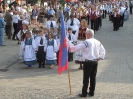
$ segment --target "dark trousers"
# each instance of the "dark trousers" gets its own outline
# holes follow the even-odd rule
[[[123,26],[124,20],[124,15],[120,16],[120,26]]]
[[[98,18],[96,18],[95,25],[95,29],[96,31],[99,30],[99,22]]]
[[[12,39],[15,39],[15,37],[17,34],[17,27],[18,23],[13,23],[14,31],[14,33]]]
[[[90,80],[90,84],[89,91],[90,93],[94,93],[95,90],[96,80],[97,69],[98,63],[97,61],[92,61],[94,62],[84,62],[83,76],[83,82],[82,93],[83,95],[87,95],[87,91],[89,83],[89,79]]]
[[[58,61],[59,57],[58,59],[59,56],[59,51],[56,53],[57,57],[57,66],[58,64],[59,59]]]
[[[104,16],[106,19],[107,12],[108,11],[104,10],[105,14],[104,12]]]
[[[103,10],[102,18],[106,17],[104,16],[105,14],[105,10]]]
[[[102,25],[102,18],[100,17],[98,17],[99,27],[103,26]]]
[[[111,20],[113,23],[114,17],[114,15],[111,15]]]
[[[61,17],[59,17],[57,21],[57,23],[60,23],[61,21]]]
[[[88,26],[89,25],[90,17],[89,15],[87,16],[88,20],[87,18],[88,22]]]
[[[39,66],[41,67],[42,64],[44,66],[45,65],[45,61],[46,53],[44,51],[44,46],[39,46],[37,54],[38,58]]]
[[[9,38],[7,39],[11,39],[11,25],[6,25],[5,28],[7,37]]]
[[[96,27],[96,19],[91,19],[91,29],[95,30],[94,31],[95,33]]]
[[[132,6],[130,6],[130,14],[132,14]]]
[[[120,25],[120,17],[117,17],[117,31],[119,29]]]
[[[117,31],[119,28],[119,18],[115,17],[114,16],[113,23],[114,31]]]
[[[113,13],[109,13],[109,21],[112,21],[111,14]]]
[[[69,19],[69,12],[67,12],[65,13],[66,21]]]

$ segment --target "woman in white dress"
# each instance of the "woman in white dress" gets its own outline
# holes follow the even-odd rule
[[[77,42],[78,44],[82,42],[86,39],[86,35],[85,35],[87,28],[88,30],[88,25],[86,20],[84,19],[81,20],[79,31],[78,34],[78,41]],[[83,69],[83,62],[84,60],[82,58],[82,50],[78,51],[75,53],[75,63],[76,63],[80,64],[79,69]]]
[[[32,37],[30,31],[28,31],[24,34],[26,34],[26,36],[24,40],[23,46],[24,54],[24,64],[28,66],[28,68],[31,68],[32,65],[35,65],[36,61],[36,57],[35,53],[36,47],[35,41]]]
[[[25,34],[27,30],[28,32],[28,25],[24,22],[22,22],[23,26],[22,24],[22,30],[19,31],[17,35],[18,38],[21,42],[19,55],[19,59],[23,59],[24,54],[23,51],[23,47],[24,43],[23,45],[24,41],[26,34]]]
[[[46,64],[51,66],[48,68],[51,69],[52,68],[55,63],[56,65],[56,58],[57,60],[56,53],[58,50],[58,46],[56,40],[54,38],[52,33],[49,33],[48,36],[47,45],[45,49],[44,49],[46,52]]]

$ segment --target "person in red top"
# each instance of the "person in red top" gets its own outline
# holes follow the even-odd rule
[[[86,40],[86,35],[85,34],[88,27],[87,21],[84,19],[81,20],[79,31],[78,34],[78,39],[77,44],[81,43],[82,41]],[[82,54],[82,50],[78,51],[75,53],[75,63],[76,63],[80,64],[79,69],[83,69],[83,63]]]
[[[92,4],[90,16],[91,24],[91,29],[95,30],[94,31],[95,33],[96,27],[95,29],[96,25],[96,11],[94,6]]]
[[[118,7],[117,6],[114,10],[113,15],[114,15],[113,22],[113,27],[114,27],[113,31],[117,31],[119,28],[119,23],[120,15]]]

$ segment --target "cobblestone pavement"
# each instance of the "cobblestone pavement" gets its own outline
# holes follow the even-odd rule
[[[97,84],[96,88],[95,95],[94,97],[88,97],[85,99],[133,99],[133,28],[133,16],[131,16],[129,20],[124,23],[124,27],[120,28],[120,30],[116,32],[113,31],[112,23],[109,22],[108,19],[103,19],[103,26],[97,33],[96,31],[95,38],[96,38],[101,41],[105,48],[107,52],[105,60],[99,62],[99,64],[97,76]],[[38,69],[38,64],[37,64],[31,69],[27,69],[24,65],[20,59],[18,62],[9,67],[9,71],[4,72],[0,72],[0,99],[81,99],[77,96],[80,92],[81,94],[82,83],[82,79],[83,75],[82,70],[78,70],[78,65],[73,62],[69,64],[70,68],[71,83],[72,89],[72,95],[69,95],[68,75],[66,70],[63,74],[59,75],[57,73],[57,66],[54,66],[53,69],[48,69],[47,65],[45,69]],[[19,48],[16,42],[6,40],[7,47],[0,47],[0,63],[6,59],[11,59],[7,57],[9,57],[14,58],[15,53],[19,51]]]
[[[16,41],[6,39],[8,38],[6,36],[5,38],[5,42],[6,46],[0,46],[0,69],[3,69],[8,67],[8,66],[16,61],[17,61],[18,57],[19,50],[19,46]]]

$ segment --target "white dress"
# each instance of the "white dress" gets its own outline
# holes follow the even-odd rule
[[[82,59],[82,51],[84,50],[78,50],[80,51],[75,52],[75,60],[80,61],[80,62],[85,60]],[[78,40],[77,43],[78,44],[82,43],[84,41]]]
[[[56,40],[50,39],[52,40],[48,40],[47,42],[47,46],[45,50],[46,50],[46,63],[47,65],[56,64],[55,62],[56,58],[57,60],[56,53],[58,50],[58,46]]]
[[[24,58],[24,50],[23,49],[24,48],[24,41],[22,40],[20,45],[20,51],[19,51],[19,59],[23,59]],[[22,39],[22,35],[24,35],[26,33],[27,30],[24,31],[23,29],[22,31],[21,30],[18,32],[17,36],[20,41]],[[22,33],[22,32],[24,32]],[[23,34],[24,33],[24,34]]]
[[[129,19],[129,11],[127,9],[124,13],[124,19],[125,21]]]
[[[79,28],[78,41],[77,41],[77,44],[79,44],[82,43],[86,39],[85,36],[83,36],[83,34],[85,35],[86,30],[88,30],[88,28],[84,28],[83,30],[82,28]],[[83,52],[83,50],[80,50],[75,52],[75,61],[76,63],[80,63],[80,62],[84,61],[82,57],[82,52]],[[83,37],[81,37],[81,34],[82,34]],[[81,34],[80,34],[81,33]]]
[[[24,46],[23,44],[24,49],[23,47],[24,51],[24,63],[27,65],[34,65],[36,58],[35,51],[36,49],[35,40],[31,38],[26,39],[24,41]]]

